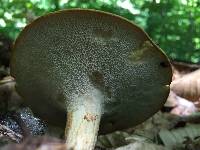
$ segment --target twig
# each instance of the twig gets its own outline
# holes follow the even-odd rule
[[[22,140],[23,136],[20,134],[15,133],[15,132],[4,125],[1,125],[0,123],[0,138],[5,137],[9,138],[11,140],[18,143]]]

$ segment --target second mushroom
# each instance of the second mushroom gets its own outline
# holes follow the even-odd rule
[[[102,134],[131,127],[140,123],[147,119],[159,110],[165,102],[169,92],[169,85],[171,81],[171,66],[165,54],[154,44],[143,30],[134,24],[123,18],[112,14],[99,11],[75,9],[52,13],[37,19],[30,24],[26,26],[17,39],[12,52],[11,71],[12,76],[16,79],[16,86],[17,90],[24,98],[26,102],[32,109],[37,114],[49,123],[61,126],[66,125],[66,142],[68,149],[81,150],[90,150],[94,148],[97,134]]]

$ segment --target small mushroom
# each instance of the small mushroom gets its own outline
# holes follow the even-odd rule
[[[76,150],[93,150],[98,132],[102,134],[134,126],[142,122],[147,119],[159,110],[165,102],[169,92],[169,85],[171,81],[172,72],[170,64],[167,58],[159,48],[154,44],[143,30],[134,24],[123,18],[112,14],[93,10],[71,9],[48,14],[37,19],[26,27],[21,33],[16,41],[12,52],[11,69],[11,73],[17,82],[16,87],[18,92],[26,99],[26,103],[31,107],[33,111],[50,123],[63,126],[67,121],[65,133],[67,147]]]

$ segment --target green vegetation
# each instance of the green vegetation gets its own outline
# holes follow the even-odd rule
[[[4,33],[14,39],[19,33],[26,24],[41,15],[58,10],[72,8],[88,8],[102,10],[120,15],[129,19],[133,21],[140,26],[142,26],[144,29],[157,44],[173,59],[178,59],[183,61],[187,61],[195,63],[200,63],[200,0],[1,0],[0,11],[0,33]]]

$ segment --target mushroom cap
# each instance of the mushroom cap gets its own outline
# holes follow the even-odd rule
[[[143,30],[134,24],[123,18],[112,14],[94,10],[76,9],[70,9],[53,13],[40,17],[30,24],[26,26],[17,39],[13,47],[11,65],[11,73],[17,82],[16,87],[18,92],[25,98],[26,102],[36,114],[40,115],[43,119],[50,123],[64,126],[66,118],[67,104],[72,102],[75,97],[89,91],[91,87],[95,87],[96,89],[100,90],[104,97],[102,104],[103,109],[100,127],[100,133],[107,133],[115,130],[127,128],[138,124],[147,119],[159,110],[165,102],[169,92],[169,85],[171,81],[172,72],[170,64],[167,58],[159,48],[154,44]]]

